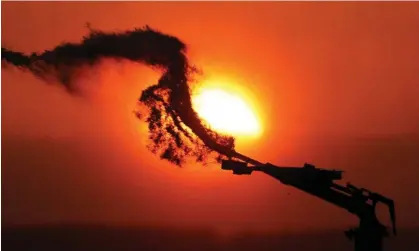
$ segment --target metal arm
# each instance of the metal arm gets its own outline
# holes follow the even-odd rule
[[[269,164],[257,164],[249,168],[245,162],[230,160],[223,160],[222,165],[222,169],[227,170],[232,170],[235,175],[249,175],[254,171],[260,171],[273,177],[284,184],[289,185],[326,201],[344,209],[357,216],[360,221],[359,227],[346,232],[347,236],[351,239],[355,239],[355,251],[382,251],[382,238],[388,235],[385,226],[378,221],[375,211],[376,205],[379,202],[386,204],[389,208],[392,223],[393,233],[396,236],[395,216],[394,201],[381,195],[362,188],[358,188],[350,184],[343,186],[333,182],[342,179],[342,171],[319,169],[312,165],[306,164],[302,167],[280,167]],[[256,161],[251,161],[254,163],[260,163]]]

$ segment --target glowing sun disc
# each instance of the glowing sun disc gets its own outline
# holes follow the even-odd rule
[[[202,119],[207,122],[212,129],[222,133],[225,133],[233,135],[257,135],[260,131],[260,126],[256,117],[251,108],[239,97],[219,89],[206,89],[193,97],[193,102],[194,108]]]

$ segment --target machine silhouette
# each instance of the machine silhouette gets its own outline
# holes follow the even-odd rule
[[[392,232],[396,236],[395,213],[395,209],[393,200],[365,189],[356,187],[350,184],[343,186],[335,183],[334,180],[342,180],[342,171],[334,170],[319,169],[312,165],[306,164],[302,167],[281,167],[270,164],[271,163],[264,164],[235,152],[235,157],[243,161],[239,161],[231,159],[222,161],[222,169],[227,170],[232,170],[234,175],[249,175],[254,171],[260,171],[273,177],[282,183],[296,188],[345,209],[359,218],[359,226],[344,232],[350,240],[354,240],[354,244],[355,251],[383,251],[382,244],[383,238],[389,236],[387,229],[384,225],[379,222],[375,209],[378,202],[388,205],[392,224]],[[253,166],[248,166],[249,162]]]

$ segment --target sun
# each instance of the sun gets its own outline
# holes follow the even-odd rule
[[[244,100],[244,99],[237,95],[218,88],[203,88],[198,94],[194,95],[192,99],[194,107],[198,114],[210,127],[212,129],[218,132],[236,136],[242,135],[255,136],[259,135],[260,131],[260,125],[254,113],[250,107]]]

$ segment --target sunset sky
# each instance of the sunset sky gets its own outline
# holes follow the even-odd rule
[[[44,51],[64,42],[78,42],[88,31],[85,23],[90,22],[92,28],[108,31],[121,31],[146,25],[179,38],[187,44],[190,61],[204,71],[202,86],[214,85],[242,98],[253,111],[262,131],[256,136],[237,136],[237,150],[258,160],[275,164],[301,166],[307,162],[323,168],[344,169],[346,181],[394,198],[400,227],[418,226],[419,196],[419,3],[356,3],[352,2],[314,3],[280,2],[250,3],[199,2],[194,3],[130,2],[109,3],[51,2],[40,3],[2,2],[2,46],[27,53]],[[10,67],[2,68],[2,219],[4,224],[27,224],[69,222],[148,225],[207,226],[223,229],[266,229],[293,230],[344,227],[357,224],[356,218],[343,210],[284,185],[264,175],[234,176],[214,164],[204,167],[190,163],[181,169],[159,159],[146,149],[147,137],[145,124],[137,120],[133,113],[137,99],[144,88],[155,83],[160,76],[158,72],[144,66],[105,60],[100,66],[85,71],[78,81],[86,90],[84,96],[71,96],[57,85],[45,83],[29,74]]]

